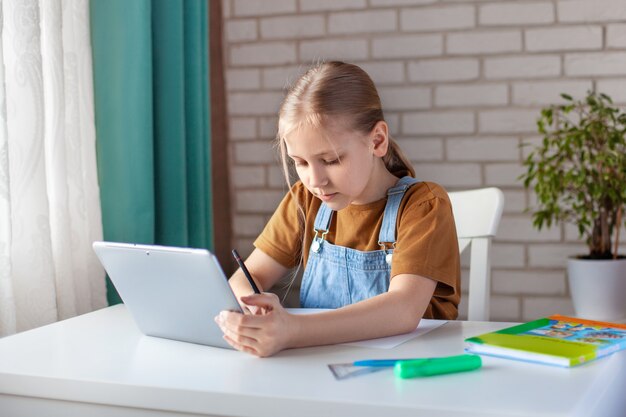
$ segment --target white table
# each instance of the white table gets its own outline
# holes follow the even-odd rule
[[[197,415],[292,417],[309,416],[601,416],[605,417],[626,415],[626,351],[571,370],[485,357],[482,370],[420,379],[400,380],[389,370],[337,382],[326,365],[368,358],[443,356],[462,353],[464,338],[506,327],[509,323],[452,322],[390,350],[370,349],[340,345],[284,351],[273,358],[260,359],[239,352],[144,336],[140,334],[124,306],[119,305],[5,338],[0,340],[0,416],[184,416]]]

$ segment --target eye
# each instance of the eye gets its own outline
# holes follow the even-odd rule
[[[294,166],[298,167],[302,167],[306,166],[306,162],[305,161],[292,159]]]
[[[325,165],[334,165],[340,163],[340,161],[339,159],[336,159],[332,160],[325,160],[323,161]]]

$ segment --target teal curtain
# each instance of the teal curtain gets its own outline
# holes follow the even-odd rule
[[[104,240],[192,247],[213,249],[211,206],[208,37],[208,19],[207,0],[91,0],[90,7],[93,56],[98,169],[104,234]],[[121,302],[111,283],[107,280],[109,305]]]

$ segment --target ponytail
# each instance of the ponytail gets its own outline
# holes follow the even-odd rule
[[[390,136],[389,139],[389,146],[386,154],[383,158],[383,161],[387,169],[394,175],[398,174],[401,175],[402,173],[410,175],[411,177],[415,177],[415,171],[411,163],[399,146]]]

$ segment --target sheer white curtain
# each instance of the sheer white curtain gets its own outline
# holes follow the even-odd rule
[[[1,23],[0,62],[0,337],[107,306],[104,273],[91,248],[91,242],[102,238],[101,217],[96,165],[92,70],[88,0],[0,0]]]

